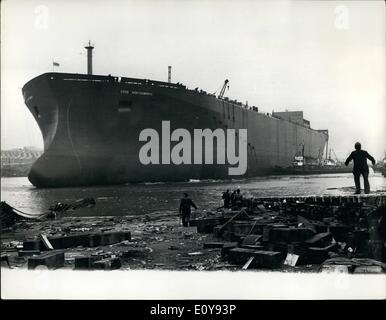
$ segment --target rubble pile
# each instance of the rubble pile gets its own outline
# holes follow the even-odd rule
[[[386,272],[386,196],[329,197],[309,197],[263,198],[245,199],[239,208],[223,209],[206,217],[202,216],[190,223],[197,226],[197,231],[203,233],[213,233],[218,240],[214,242],[204,244],[204,248],[220,248],[222,259],[246,268],[275,269],[285,266],[324,265],[317,270],[335,269],[331,266],[351,265],[346,269],[351,272]],[[346,259],[344,264],[337,264],[341,259]]]
[[[350,273],[386,273],[386,194],[373,194],[364,196],[255,198],[245,199],[231,208],[197,212],[187,228],[182,226],[176,213],[156,213],[143,215],[112,217],[77,217],[61,215],[34,220],[21,217],[11,221],[10,227],[1,232],[1,258],[3,267],[37,269],[107,270],[156,269],[179,270],[273,270],[284,272],[327,272],[336,271]],[[93,201],[86,199],[71,207],[94,205]],[[4,218],[8,214],[3,210]]]

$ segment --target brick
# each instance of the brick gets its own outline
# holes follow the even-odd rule
[[[205,249],[210,248],[222,248],[224,244],[224,242],[207,242],[203,244],[203,248]]]
[[[46,252],[37,256],[34,256],[28,259],[28,269],[35,269],[37,266],[42,265],[46,266],[49,269],[56,269],[64,266],[64,252],[62,251],[49,251],[51,252]]]
[[[325,233],[320,233],[316,234],[310,238],[305,241],[305,243],[306,243],[313,246],[314,247],[324,247],[329,244],[330,244],[332,240],[332,236],[331,233],[327,232]]]
[[[232,263],[236,264],[243,265],[247,262],[250,257],[254,257],[250,267],[259,268],[267,268],[271,269],[276,268],[280,266],[283,260],[281,252],[267,251],[257,250],[242,248],[235,248],[228,251],[228,260]]]
[[[21,257],[31,256],[35,255],[39,255],[40,253],[40,251],[38,250],[19,250],[18,252],[18,256]]]
[[[300,242],[304,241],[314,235],[313,231],[307,228],[272,228],[269,232],[269,241],[272,242]]]
[[[383,270],[381,266],[357,266],[354,271],[354,273],[361,274],[361,273],[368,274],[368,273],[372,274],[383,273]]]
[[[93,267],[96,269],[101,270],[111,270],[120,269],[121,267],[121,262],[119,258],[108,258],[106,259],[100,260],[93,263]]]

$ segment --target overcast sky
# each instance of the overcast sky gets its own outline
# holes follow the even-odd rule
[[[385,10],[383,1],[219,1],[133,1],[57,0],[43,1],[6,0],[1,2],[2,43],[1,88],[1,137],[2,149],[31,145],[43,147],[40,130],[23,102],[21,88],[29,79],[52,70],[52,60],[59,62],[58,72],[86,73],[86,56],[83,47],[89,39],[95,44],[94,57],[94,73],[162,80],[167,81],[167,66],[172,65],[172,82],[182,82],[190,88],[199,87],[213,94],[227,78],[230,82],[230,90],[225,94],[232,98],[258,106],[265,111],[303,110],[313,129],[329,129],[331,146],[339,157],[345,157],[353,148],[354,141],[360,140],[365,148],[379,160],[386,150],[385,129]]]

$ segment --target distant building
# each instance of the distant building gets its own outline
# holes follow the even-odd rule
[[[283,112],[272,112],[272,117],[274,117],[280,119],[297,124],[305,127],[310,128],[310,121],[307,120],[303,118],[303,111],[287,111]]]

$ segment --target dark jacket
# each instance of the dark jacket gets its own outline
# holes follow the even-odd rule
[[[363,150],[354,150],[346,160],[345,163],[346,167],[350,161],[353,160],[354,162],[353,172],[356,173],[369,172],[369,168],[367,164],[367,159],[371,160],[372,163],[375,164],[375,159],[370,155],[369,155],[367,151]]]
[[[180,204],[179,212],[183,214],[190,214],[191,212],[191,207],[194,207],[196,210],[197,208],[193,201],[189,198],[182,198]]]

